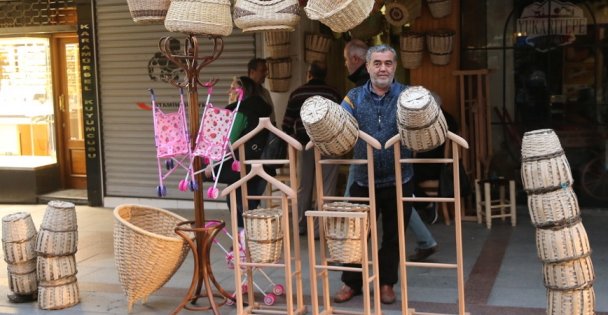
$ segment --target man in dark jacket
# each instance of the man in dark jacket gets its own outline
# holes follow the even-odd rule
[[[345,65],[349,74],[348,79],[352,82],[358,87],[364,84],[368,81],[370,77],[366,68],[365,64],[366,58],[365,60],[368,47],[366,43],[358,39],[353,39],[345,45],[344,49],[344,53]]]
[[[310,140],[302,123],[300,115],[300,110],[305,100],[310,97],[318,95],[337,103],[341,102],[341,96],[335,89],[325,83],[327,71],[326,65],[319,62],[314,62],[308,67],[307,78],[307,82],[292,92],[289,99],[283,120],[282,127],[283,131],[297,139],[302,145],[306,145]],[[304,216],[304,211],[317,208],[312,204],[312,193],[315,186],[315,171],[314,150],[304,150],[299,152],[298,161],[299,186],[298,191],[298,209],[300,232],[301,236],[305,233],[307,228]],[[339,165],[323,165],[323,172],[324,195],[334,196],[336,189],[339,170]],[[318,235],[318,227],[316,224],[315,229],[315,235]]]

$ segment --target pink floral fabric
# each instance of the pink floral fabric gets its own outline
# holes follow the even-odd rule
[[[230,135],[232,120],[232,111],[225,109],[216,108],[210,105],[209,107],[205,112],[199,130],[196,146],[193,155],[206,157],[213,161],[222,160],[228,148],[224,149],[225,141],[228,141]]]
[[[155,133],[157,152],[157,156],[161,158],[175,157],[176,156],[190,154],[188,149],[189,143],[185,128],[186,124],[183,110],[167,114],[158,109],[155,113],[156,127]]]

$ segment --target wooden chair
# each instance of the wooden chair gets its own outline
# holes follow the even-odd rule
[[[515,184],[514,180],[510,180],[500,177],[500,178],[480,180],[475,180],[475,186],[477,221],[480,225],[485,218],[486,227],[491,230],[491,223],[493,218],[501,218],[504,222],[505,218],[510,217],[512,226],[516,226],[516,201]],[[496,200],[492,195],[492,189],[498,189],[498,196]],[[509,191],[508,200],[506,197],[507,186]]]

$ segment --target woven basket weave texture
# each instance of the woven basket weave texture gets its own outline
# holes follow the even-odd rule
[[[76,275],[77,271],[76,262],[74,255],[67,255],[65,256],[47,257],[39,256],[37,259],[37,265],[36,269],[37,273],[37,276],[40,281],[53,281],[72,276]]]
[[[432,16],[435,18],[442,18],[447,16],[451,14],[451,7],[452,5],[451,0],[426,0],[430,11]]]
[[[580,221],[572,225],[553,229],[536,229],[536,240],[538,256],[542,261],[546,263],[567,261],[590,255],[591,251],[587,234],[582,223]]]
[[[230,0],[172,0],[165,21],[165,28],[172,32],[180,32],[190,34],[204,34],[220,36],[227,36],[231,34],[233,29]]]
[[[274,92],[285,92],[289,91],[290,84],[292,72],[292,62],[290,58],[285,58],[281,59],[267,59],[268,73],[267,81],[270,90]]]
[[[57,200],[48,202],[40,228],[43,229],[53,231],[77,231],[77,217],[74,203],[72,203]]]
[[[38,290],[38,287],[36,275],[36,271],[35,270],[28,273],[20,274],[8,273],[8,282],[10,291],[11,291],[17,294],[26,295],[34,293]]]
[[[41,281],[38,290],[38,304],[40,309],[47,310],[55,310],[64,309],[75,305],[80,302],[79,288],[76,276],[72,276],[56,281],[51,281],[49,282]]]
[[[547,311],[547,315],[595,315],[595,294],[593,288],[588,288],[577,290],[547,290],[547,300],[548,304]]]
[[[331,38],[320,34],[307,34],[305,38],[305,62],[310,63],[317,61],[322,62],[326,62],[327,55],[329,51],[331,43]]]
[[[324,218],[324,231],[329,254],[328,260],[341,263],[362,263],[364,259],[363,255],[361,234],[369,232],[369,211],[370,209],[368,205],[342,202],[335,202],[323,205],[323,211],[354,212],[366,212],[368,216],[361,218],[330,217]]]
[[[114,247],[115,261],[120,283],[124,292],[128,298],[128,306],[129,310],[136,301],[145,299],[165,284],[182,264],[189,248],[185,240],[178,236],[174,230],[178,223],[186,221],[186,219],[163,209],[134,205],[120,205],[114,209]]]
[[[428,151],[438,147],[445,142],[448,130],[445,118],[439,106],[430,91],[420,86],[413,86],[403,91],[400,95],[398,100],[397,115],[397,123],[402,145],[415,152],[419,152]]]
[[[18,263],[7,263],[7,269],[8,273],[17,274],[25,274],[36,271],[36,259],[32,259],[27,261]]]
[[[422,0],[389,0],[385,2],[385,16],[387,21],[392,25],[400,27],[406,24],[411,22],[421,14]]]
[[[593,284],[595,277],[592,261],[590,256],[586,256],[580,258],[558,263],[545,263],[543,267],[544,283],[546,288],[557,290],[564,290],[581,289],[589,287]]]
[[[2,221],[2,242],[21,242],[30,239],[36,235],[36,229],[30,214],[25,212],[17,212],[3,216]]]
[[[554,191],[542,194],[528,194],[528,206],[531,219],[533,224],[537,227],[548,227],[564,225],[576,220],[580,217],[580,210],[576,196],[576,195],[572,187],[567,187],[563,189],[558,189]]]
[[[131,16],[134,22],[141,24],[162,24],[167,14],[168,9],[170,5],[171,0],[127,0],[127,2]]]
[[[427,48],[429,52],[430,56],[431,63],[435,65],[447,65],[450,61],[453,48],[453,44],[455,32],[450,30],[436,30],[426,34],[426,38]]]
[[[36,251],[39,255],[50,256],[58,256],[71,255],[77,253],[78,237],[78,231],[52,231],[41,229],[37,236],[36,247]]]
[[[36,250],[36,234],[33,238],[20,242],[2,242],[3,247],[4,259],[7,263],[22,263],[36,258],[37,255]]]
[[[290,45],[290,32],[280,31],[274,32],[264,32],[264,53],[267,58],[275,58],[273,59],[287,58],[289,57]]]
[[[270,31],[293,31],[300,20],[300,8],[297,0],[237,0],[234,6],[234,24],[245,32]]]
[[[317,20],[329,27],[335,32],[345,32],[360,24],[369,16],[374,4],[374,0],[309,0],[305,8],[304,9],[308,17],[312,20]]]
[[[422,59],[423,55],[424,45],[424,39],[425,37],[423,33],[411,32],[405,32],[400,38],[400,51],[402,66],[407,69],[413,69],[418,68],[421,64]]]
[[[246,246],[252,262],[259,263],[273,263],[277,261],[281,258],[283,246],[283,240],[282,213],[281,209],[274,208],[270,209],[262,208],[243,212],[246,240]]]

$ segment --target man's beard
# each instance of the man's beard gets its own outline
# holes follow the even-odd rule
[[[386,88],[390,86],[393,80],[393,77],[388,77],[390,78],[372,78],[372,83],[377,87],[382,88]]]

